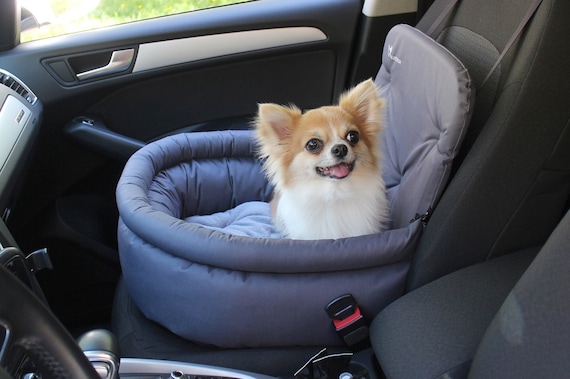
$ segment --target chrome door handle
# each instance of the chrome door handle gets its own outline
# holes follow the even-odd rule
[[[133,60],[134,56],[135,48],[113,51],[108,64],[104,66],[76,74],[76,77],[80,80],[86,80],[121,72],[127,70],[130,66]]]

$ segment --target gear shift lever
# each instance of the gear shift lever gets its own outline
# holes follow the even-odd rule
[[[88,332],[79,337],[78,344],[95,369],[102,379],[119,379],[118,373],[120,360],[120,351],[118,342],[114,334],[107,330],[103,329],[97,329]]]

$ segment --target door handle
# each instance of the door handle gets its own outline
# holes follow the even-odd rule
[[[105,76],[125,71],[130,67],[134,57],[135,49],[131,48],[129,49],[113,51],[110,58],[109,62],[104,66],[79,73],[76,74],[76,76],[80,81],[82,80],[93,79],[98,77]]]

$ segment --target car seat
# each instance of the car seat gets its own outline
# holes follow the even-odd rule
[[[570,309],[570,302],[568,297],[570,262],[568,258],[570,249],[570,217],[566,216],[555,230],[537,257],[509,294],[487,329],[473,359],[470,370],[470,378],[535,378],[539,377],[558,378],[567,377],[570,367],[568,343],[570,339],[570,323],[567,316]]]
[[[567,102],[569,94],[568,59],[568,41],[559,37],[568,34],[569,29],[566,20],[570,14],[567,2],[555,0],[543,1],[518,40],[484,86],[480,88],[488,69],[493,63],[533,1],[463,1],[459,2],[441,31],[436,31],[434,37],[453,52],[468,67],[478,92],[472,120],[457,161],[458,166],[453,178],[432,215],[416,251],[408,280],[408,291],[460,268],[505,254],[542,244],[563,215],[567,205],[570,181],[568,111]],[[448,1],[437,0],[416,27],[425,30]]]
[[[408,280],[408,290],[412,290],[439,277],[463,267],[511,252],[533,248],[535,253],[563,214],[568,196],[568,134],[566,130],[569,117],[564,101],[568,98],[568,79],[562,75],[568,68],[568,43],[554,36],[568,35],[568,3],[558,0],[543,0],[542,4],[517,42],[479,93],[472,121],[455,174],[427,225],[414,258]],[[168,358],[221,365],[268,373],[283,373],[306,360],[311,348],[240,349],[224,350],[201,346],[174,336],[159,326],[145,319],[130,300],[123,286],[118,287],[114,321],[126,355]],[[470,71],[475,82],[480,84],[520,20],[528,2],[507,1],[503,2],[462,0],[433,35],[464,62]],[[447,3],[442,0],[435,2],[417,27],[425,32]],[[552,96],[552,87],[560,91],[560,96]]]
[[[371,327],[371,342],[384,374],[388,378],[489,378],[565,378],[570,370],[568,343],[570,333],[568,289],[570,284],[570,214],[568,212],[536,257],[533,250],[503,256],[459,270],[427,284],[395,301],[377,316]]]
[[[549,287],[555,292],[568,276],[558,274],[549,279],[550,272],[558,271],[548,257],[567,251],[568,215],[550,240],[558,240],[557,253],[549,242],[515,288],[509,293],[541,245],[544,237],[568,207],[569,128],[570,112],[565,104],[570,97],[570,42],[557,37],[570,34],[570,28],[565,20],[570,16],[570,3],[561,1],[543,1],[519,44],[512,66],[497,95],[496,104],[479,135],[443,196],[419,243],[408,280],[409,293],[386,308],[373,321],[371,335],[376,356],[388,378],[423,377],[492,377],[565,377],[568,369],[558,355],[564,348],[555,346],[559,338],[552,337],[550,330],[565,336],[565,324],[559,320],[546,327],[549,317],[545,312],[552,303],[540,311],[541,297],[537,294]],[[549,295],[548,300],[556,301],[561,310],[566,306],[565,296]],[[471,127],[482,119],[476,108]],[[512,338],[525,334],[525,341],[518,340],[516,347]],[[534,315],[521,324],[527,310]],[[544,318],[544,324],[533,318],[539,314]],[[548,338],[554,346],[545,346]],[[469,133],[480,132],[476,126]],[[503,4],[514,9],[516,4]]]

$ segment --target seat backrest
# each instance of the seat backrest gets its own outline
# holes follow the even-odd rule
[[[433,208],[441,195],[450,175],[453,161],[456,156],[467,129],[473,108],[474,96],[471,79],[466,67],[446,49],[420,31],[408,25],[395,25],[387,35],[383,50],[383,62],[375,81],[385,101],[385,117],[386,127],[383,136],[383,147],[384,155],[383,173],[391,206],[390,216],[391,228],[396,229],[407,227],[410,221],[427,213]]]
[[[564,36],[570,35],[570,3],[566,0],[544,0],[509,52],[483,88],[478,88],[474,112],[459,158],[460,164],[427,225],[413,260],[408,282],[408,291],[462,267],[500,255],[543,244],[564,213],[570,191],[570,107],[566,104],[570,98],[570,40]],[[433,36],[456,55],[468,68],[477,89],[514,32],[532,0],[461,0]],[[447,0],[436,0],[417,26],[421,31],[429,28],[447,4]]]

